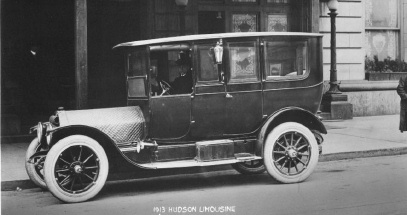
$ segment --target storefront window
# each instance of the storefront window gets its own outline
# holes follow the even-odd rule
[[[267,31],[272,32],[287,32],[288,30],[288,22],[287,15],[285,14],[272,14],[267,16]]]
[[[310,32],[311,26],[318,22],[316,20],[310,21],[317,18],[310,16],[311,6],[310,0],[199,0],[198,33],[204,33],[241,32],[254,32],[258,31],[265,32]]]
[[[397,51],[398,43],[397,35],[395,31],[366,31],[365,36],[366,54],[369,58],[373,58],[373,56],[377,56],[380,61],[384,60],[385,58],[389,57],[393,60],[397,58]]]
[[[399,51],[398,48],[398,38],[400,30],[399,26],[398,13],[398,0],[389,0],[385,1],[381,0],[366,0],[365,7],[365,18],[366,16],[365,25],[366,29],[365,36],[365,43],[366,53],[367,57],[372,58],[376,55],[380,61],[386,58],[397,59]]]
[[[366,11],[365,16],[366,14],[366,19],[365,23],[366,27],[398,27],[398,21],[397,0],[385,0],[387,1],[379,0],[366,0]]]
[[[255,14],[233,14],[232,17],[233,28],[233,32],[253,32],[258,31],[257,20],[257,15]]]

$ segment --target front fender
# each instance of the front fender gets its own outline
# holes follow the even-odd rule
[[[84,135],[96,140],[104,149],[108,157],[110,164],[115,165],[119,167],[124,163],[129,163],[140,168],[144,168],[137,163],[130,159],[121,151],[112,138],[111,138],[106,134],[100,130],[96,128],[88,126],[82,125],[76,125],[72,126],[59,127],[48,134],[52,136],[49,145],[50,149],[54,145],[60,140],[68,136],[73,135]],[[115,167],[114,169],[119,169]]]
[[[327,130],[319,118],[312,113],[304,109],[296,107],[287,107],[276,112],[269,116],[269,117],[263,125],[258,135],[257,142],[255,148],[255,152],[257,156],[263,156],[264,142],[268,134],[277,126],[282,123],[287,122],[295,122],[299,123],[303,125],[311,130],[316,130],[323,134],[327,134]]]

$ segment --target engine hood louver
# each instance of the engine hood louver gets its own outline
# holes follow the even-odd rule
[[[95,128],[105,133],[118,144],[125,143],[142,139],[145,131],[145,119],[141,110],[138,106],[130,106],[128,107],[109,108],[99,109],[78,110],[68,111],[58,111],[58,114],[60,122],[60,127],[83,125]]]

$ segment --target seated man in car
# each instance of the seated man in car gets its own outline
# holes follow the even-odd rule
[[[181,68],[181,71],[179,77],[175,78],[175,79],[171,84],[171,85],[173,89],[171,93],[172,94],[187,94],[192,92],[193,83],[192,80],[192,76],[190,60],[187,53],[183,52],[180,53],[180,57],[181,58],[176,61],[177,65]]]

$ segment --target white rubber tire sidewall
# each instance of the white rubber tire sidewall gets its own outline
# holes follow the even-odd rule
[[[318,146],[317,142],[314,136],[310,130],[304,126],[298,123],[292,122],[288,122],[281,124],[272,130],[267,137],[265,142],[264,153],[264,163],[268,172],[273,178],[282,183],[296,183],[301,182],[308,178],[311,174],[315,168],[318,162],[319,155]],[[274,164],[272,153],[275,143],[282,134],[292,131],[294,131],[302,134],[307,140],[310,145],[311,149],[311,157],[307,167],[304,171],[297,175],[291,176],[286,175],[281,173]]]
[[[80,135],[73,135],[65,138],[59,141],[52,147],[47,156],[44,167],[45,181],[49,190],[54,196],[62,201],[69,203],[81,202],[86,201],[92,198],[99,193],[99,192],[103,187],[106,181],[108,174],[109,166],[107,157],[105,152],[102,146],[98,142],[93,139],[86,136]],[[95,185],[88,190],[84,192],[78,194],[74,194],[68,193],[63,190],[59,187],[58,183],[55,179],[54,172],[56,162],[60,154],[65,150],[70,147],[76,145],[82,145],[87,147],[91,149],[96,154],[99,159],[99,174]]]
[[[39,146],[40,148],[40,143],[38,142],[38,138],[36,138],[32,140],[26,152],[25,159],[25,168],[28,175],[31,181],[36,185],[43,189],[47,189],[46,183],[45,183],[44,179],[39,176],[37,172],[34,164],[28,162],[29,158],[35,153],[37,152],[38,148]]]

